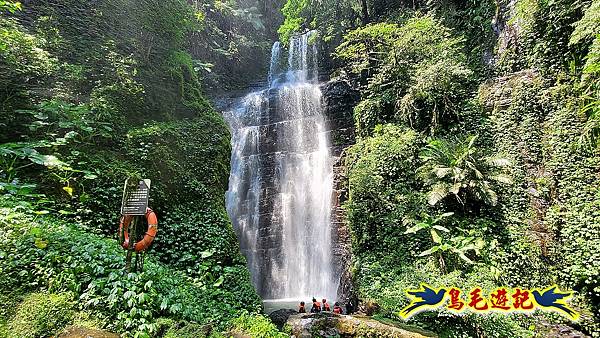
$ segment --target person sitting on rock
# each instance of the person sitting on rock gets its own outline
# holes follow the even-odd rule
[[[306,313],[305,307],[305,303],[306,302],[302,301],[301,300],[299,308],[298,313]]]
[[[311,310],[311,313],[317,313],[321,312],[321,304],[314,298],[312,299],[313,303]]]
[[[328,304],[326,299],[322,299],[323,309],[323,311],[331,311],[330,305]]]
[[[354,312],[354,308],[352,303],[349,298],[347,298],[346,309],[346,314],[350,315],[351,314]]]
[[[339,303],[340,302],[335,302],[334,305],[333,312],[337,314],[342,314],[342,309]]]

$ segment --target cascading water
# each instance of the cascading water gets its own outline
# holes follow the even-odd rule
[[[232,162],[229,190],[227,194],[227,208],[239,238],[242,250],[247,258],[254,284],[262,298],[281,299],[305,299],[312,296],[335,298],[338,284],[333,265],[331,213],[332,201],[332,162],[321,102],[321,93],[318,82],[317,47],[309,42],[312,32],[291,38],[289,46],[286,72],[281,72],[281,46],[279,42],[273,44],[269,77],[269,88],[248,94],[234,110],[224,113],[232,131]]]

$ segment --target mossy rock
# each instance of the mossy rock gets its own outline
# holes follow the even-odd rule
[[[72,326],[67,328],[64,332],[58,335],[57,338],[118,338],[121,337],[117,334],[101,330],[93,329],[86,328],[77,326]]]
[[[356,316],[340,315],[325,312],[317,314],[301,314],[290,316],[287,323],[293,335],[297,337],[378,337],[401,338],[418,338],[437,337],[434,333],[421,330],[406,326],[402,327],[381,322],[367,316]]]
[[[19,338],[34,338],[50,336],[55,334],[73,321],[74,316],[73,305],[69,294],[58,294],[32,293],[25,297],[23,301],[18,305],[15,314],[8,323],[8,332],[10,337]]]
[[[161,319],[160,322],[165,327],[166,331],[164,334],[164,338],[176,338],[197,337],[199,338],[204,337],[208,337],[214,334],[212,325],[204,325],[196,323],[183,321],[179,322],[175,322],[169,319]]]

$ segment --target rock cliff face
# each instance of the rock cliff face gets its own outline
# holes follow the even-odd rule
[[[346,185],[347,180],[345,176],[344,159],[344,149],[355,143],[353,116],[354,107],[360,99],[360,94],[347,81],[339,80],[332,80],[323,85],[322,89],[323,97],[324,112],[330,132],[332,148],[331,153],[335,160],[333,170],[334,176],[331,220],[333,227],[334,257],[337,269],[336,275],[340,277],[338,292],[338,299],[345,300],[353,297],[353,290],[350,272],[351,250],[351,241],[350,234],[344,211],[341,206],[348,197],[348,191]]]
[[[540,114],[529,116],[512,116],[511,110],[520,103],[518,99],[518,91],[530,87],[535,87],[537,82],[541,81],[539,74],[533,69],[513,73],[490,80],[480,87],[480,96],[485,112],[490,116],[492,121],[513,121],[521,128],[530,131],[526,133],[519,133],[520,137],[513,142],[518,146],[512,151],[524,177],[524,188],[527,195],[529,207],[531,208],[531,216],[528,221],[530,227],[528,232],[539,246],[543,257],[548,257],[550,248],[554,241],[553,234],[545,224],[546,213],[551,203],[551,198],[556,196],[556,188],[552,185],[546,187],[549,191],[544,193],[537,182],[553,182],[552,173],[548,171],[544,163],[540,144],[532,140],[537,140],[536,135],[543,127],[545,115]],[[495,133],[498,134],[508,126],[494,125]],[[531,108],[531,114],[536,109]]]
[[[498,44],[496,54],[499,56],[506,52],[506,50],[512,48],[518,42],[518,38],[522,29],[522,22],[517,18],[516,11],[516,0],[497,0],[497,11],[492,23],[492,27],[498,38]]]

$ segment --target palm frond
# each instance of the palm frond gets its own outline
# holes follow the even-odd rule
[[[449,191],[447,185],[445,184],[437,184],[432,187],[432,189],[428,195],[428,202],[431,206],[435,205],[447,196]]]
[[[452,172],[452,168],[446,167],[436,167],[432,169],[433,174],[437,177],[439,178],[443,178],[447,176],[448,174]]]

